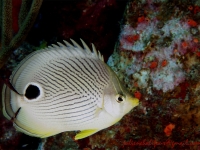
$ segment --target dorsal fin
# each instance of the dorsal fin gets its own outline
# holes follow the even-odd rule
[[[80,39],[85,50],[86,50],[91,53],[91,51],[84,41],[81,39]]]
[[[67,47],[74,49],[75,49],[74,53],[73,51],[70,51],[74,54],[75,54],[76,48],[85,53],[86,52],[89,54],[93,54],[95,56],[99,59],[103,61],[104,62],[103,54],[102,56],[101,53],[98,51],[96,49],[93,43],[92,44],[92,52],[91,50],[87,45],[82,39],[80,39],[82,43],[83,47],[82,47],[76,42],[72,39],[70,39],[72,43],[71,45],[69,42],[68,42],[64,40],[62,41],[66,44],[64,46],[63,44],[58,42],[57,44],[59,45],[57,46],[54,44],[51,45],[54,47],[47,47],[50,48],[60,48],[58,47],[66,48],[64,47],[69,48]]]
[[[92,43],[92,52],[90,49],[82,39],[81,39],[83,46],[82,48],[78,43],[77,43],[73,40],[71,40],[73,44],[68,43],[70,42],[64,41],[65,44],[60,43],[54,44],[42,50],[39,50],[32,53],[27,56],[26,57],[26,58],[22,60],[18,66],[16,67],[11,76],[11,83],[15,89],[23,89],[20,87],[15,87],[15,83],[19,76],[26,78],[25,77],[24,75],[21,75],[21,73],[24,69],[24,68],[27,68],[27,70],[27,71],[31,72],[31,70],[35,70],[40,69],[40,68],[43,64],[47,63],[53,59],[58,59],[62,57],[68,58],[72,58],[75,57],[96,59],[97,60],[104,61],[103,57],[100,53],[100,52],[96,50],[95,46]],[[17,90],[20,94],[24,92],[21,90]],[[27,66],[27,65],[29,66],[28,69]]]
[[[61,47],[65,47],[65,45],[59,42],[56,43]]]
[[[72,45],[68,42],[64,40],[62,41],[67,45],[65,46],[72,47],[74,46]]]
[[[74,46],[80,49],[81,51],[83,48],[81,46],[72,39],[70,39]]]
[[[55,44],[50,45],[54,48],[59,48],[59,46]]]
[[[84,49],[85,49],[91,53],[91,52],[97,56],[95,57],[97,57],[104,62],[103,54],[102,56],[100,52],[101,51],[97,51],[93,43],[92,44],[92,51],[91,51],[85,42],[81,39],[80,39],[83,45]],[[98,56],[98,54],[99,54],[99,55]]]
[[[93,43],[92,44],[92,49],[95,54],[98,55],[97,51]]]

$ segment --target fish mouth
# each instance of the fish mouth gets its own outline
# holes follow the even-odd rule
[[[132,97],[127,97],[126,102],[124,106],[124,110],[125,112],[124,113],[126,114],[130,112],[133,108],[139,105],[139,99]]]
[[[128,100],[127,98],[128,102],[126,106],[127,108],[127,112],[125,113],[128,113],[135,107],[139,105],[139,99],[131,97],[128,97]]]
[[[130,98],[130,102],[132,107],[135,107],[139,105],[139,99],[135,98]]]

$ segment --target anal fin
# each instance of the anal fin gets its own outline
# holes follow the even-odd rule
[[[89,130],[84,130],[79,133],[75,136],[75,140],[81,139],[89,136],[99,131],[98,129],[91,129]]]

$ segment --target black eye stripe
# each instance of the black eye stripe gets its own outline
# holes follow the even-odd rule
[[[118,101],[123,101],[122,97],[118,97]]]
[[[122,94],[118,94],[116,97],[116,101],[119,103],[123,102],[124,100],[124,96]]]

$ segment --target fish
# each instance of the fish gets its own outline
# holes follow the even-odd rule
[[[78,43],[71,39],[71,43],[66,41],[62,43],[53,44],[41,50],[36,51],[30,54],[22,60],[12,73],[9,79],[14,91],[5,84],[3,86],[2,92],[3,114],[6,118],[12,121],[15,129],[27,135],[42,138],[44,138],[68,131],[79,131],[74,138],[76,140],[84,138],[111,126],[120,120],[135,107],[139,104],[139,100],[132,95],[124,86],[118,78],[114,71],[104,62],[104,59],[100,52],[96,50],[95,46],[92,43],[92,51],[81,38],[82,45],[81,47]]]

